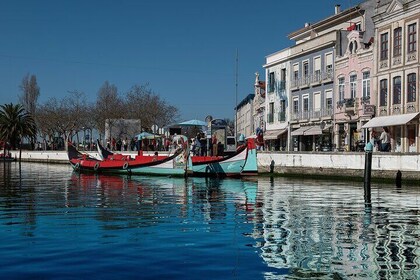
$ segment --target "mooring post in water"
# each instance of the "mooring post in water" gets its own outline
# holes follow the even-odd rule
[[[373,146],[371,142],[368,142],[365,147],[365,158],[364,179],[364,193],[365,203],[371,204],[371,176],[372,158]]]

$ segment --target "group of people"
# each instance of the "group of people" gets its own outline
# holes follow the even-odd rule
[[[197,133],[197,134],[193,141],[192,140],[191,150],[193,154],[193,155],[200,156],[205,156],[207,151],[207,139],[205,134],[203,133]]]
[[[391,149],[391,137],[389,131],[387,127],[383,127],[382,130],[382,131],[378,138],[378,136],[376,132],[374,131],[372,131],[371,138],[371,142],[373,146],[377,147],[378,151],[387,152],[389,152]]]

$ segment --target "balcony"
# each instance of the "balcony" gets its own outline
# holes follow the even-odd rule
[[[344,111],[348,114],[354,115],[355,113],[355,99],[353,98],[347,98],[349,99],[344,99]]]
[[[333,115],[333,108],[330,106],[319,109],[306,111],[293,112],[290,119],[291,122],[295,122],[307,120],[312,119],[320,119],[325,120],[332,119]]]

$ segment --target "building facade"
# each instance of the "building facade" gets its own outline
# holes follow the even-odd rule
[[[289,111],[289,97],[290,79],[287,73],[290,73],[290,61],[289,63],[290,50],[288,49],[272,54],[266,57],[266,63],[264,67],[266,71],[267,91],[267,95],[265,100],[266,122],[264,138],[268,151],[276,151],[280,150],[285,151],[289,151],[289,144],[290,134],[288,129],[290,112]]]
[[[305,27],[290,34],[288,38],[295,41],[295,46],[291,47],[290,58],[291,69],[290,74],[291,83],[290,92],[291,107],[290,128],[292,140],[290,148],[295,151],[327,151],[336,150],[338,146],[334,142],[334,133],[336,133],[334,122],[334,111],[335,97],[334,93],[335,71],[335,62],[337,54],[337,49],[341,43],[341,31],[363,21],[364,13],[360,6],[355,6],[342,12],[337,4],[334,15],[313,24],[305,24]]]
[[[235,115],[237,127],[236,130],[237,135],[243,135],[246,137],[253,135],[254,131],[253,126],[254,121],[253,118],[253,101],[255,94],[249,94],[241,101],[239,103],[235,108],[236,112],[236,117]]]
[[[378,5],[373,20],[375,27],[375,38],[377,42],[374,46],[374,66],[376,74],[374,78],[375,90],[377,97],[377,103],[376,118],[365,124],[364,128],[372,130],[379,130],[381,126],[386,126],[390,129],[391,141],[391,151],[398,152],[419,152],[419,99],[418,95],[419,77],[419,52],[418,43],[419,39],[420,5],[420,0],[409,1],[391,0],[393,1],[381,1]]]
[[[335,60],[335,77],[334,98],[336,101],[334,111],[334,147],[340,151],[359,151],[363,150],[365,141],[367,141],[372,133],[361,127],[375,115],[375,107],[377,99],[375,94],[372,94],[372,84],[371,80],[374,74],[373,67],[374,56],[373,51],[374,41],[374,28],[372,18],[375,8],[376,3],[372,1],[367,1],[359,5],[359,13],[363,15],[355,20],[351,24],[347,29],[339,31],[339,38],[336,51]]]

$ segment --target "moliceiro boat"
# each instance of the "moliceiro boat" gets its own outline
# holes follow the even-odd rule
[[[222,157],[200,156],[192,156],[192,168],[194,176],[205,176],[228,177],[236,177],[243,176],[258,175],[257,162],[257,154],[255,140],[251,138],[247,140],[246,144],[239,146],[234,154],[228,156]]]
[[[92,157],[87,154],[81,153],[72,145],[68,143],[68,148],[67,150],[70,163],[75,171],[82,172],[105,173],[112,174],[145,175],[186,176],[192,169],[192,164],[189,155],[189,150],[188,143],[177,148],[173,154],[169,156],[153,156],[136,155],[133,159],[130,155],[114,154],[110,154],[107,158],[100,160]]]
[[[190,156],[192,166],[189,170],[193,171],[188,174],[193,176],[214,177],[234,177],[258,175],[257,160],[257,154],[255,142],[255,139],[249,138],[245,144],[237,148],[237,150],[234,154],[227,156]],[[98,141],[97,144],[99,154],[104,161],[114,158],[121,154],[116,154],[104,148]]]

